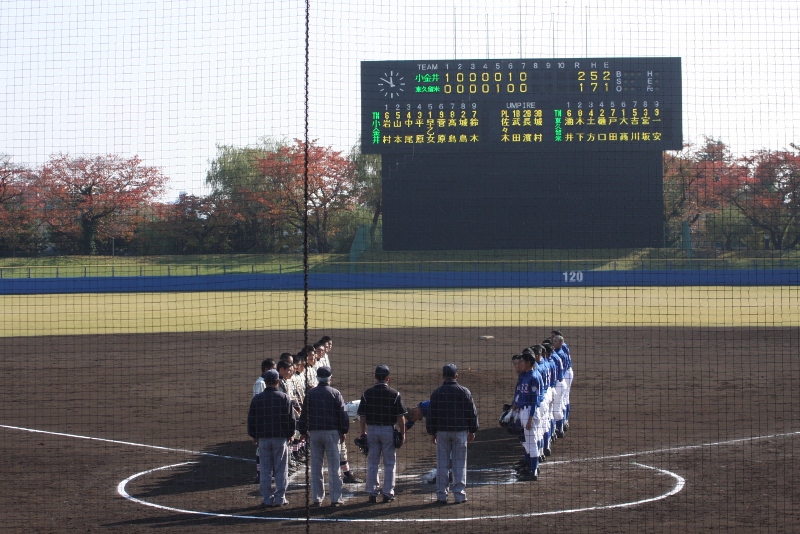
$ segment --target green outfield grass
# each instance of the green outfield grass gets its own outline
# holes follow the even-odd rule
[[[355,291],[316,291],[309,294],[309,327],[313,329],[437,327],[562,326],[699,326],[707,327],[800,326],[800,289],[796,286],[726,286],[722,287],[684,287],[473,289]],[[266,292],[217,292],[0,296],[0,337],[21,336],[289,329],[303,329],[303,293],[298,291]]]
[[[683,249],[640,249],[528,250],[365,252],[358,262],[350,262],[348,254],[312,254],[309,258],[309,271],[313,274],[324,273],[480,271],[518,271],[607,270],[756,269],[800,268],[800,251],[695,251],[690,259]],[[119,256],[75,256],[28,258],[0,258],[0,278],[61,278],[95,276],[107,277],[152,276],[194,276],[228,274],[282,274],[303,272],[303,257],[299,254],[152,256],[135,257]]]

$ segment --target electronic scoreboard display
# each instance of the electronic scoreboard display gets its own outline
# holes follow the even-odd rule
[[[682,146],[681,58],[649,58],[444,60],[440,61],[363,61],[361,66],[362,110],[362,152],[367,153],[394,154],[427,152],[490,151],[528,151],[561,149],[616,150],[680,150]]]

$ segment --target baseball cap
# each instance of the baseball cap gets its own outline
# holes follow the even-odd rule
[[[457,373],[457,369],[456,365],[451,363],[444,366],[442,372],[444,377],[450,378],[454,378],[455,377]]]
[[[375,373],[375,377],[382,380],[389,376],[390,370],[388,366],[384,364],[376,366]]]
[[[273,384],[279,381],[279,375],[277,371],[273,369],[267,371],[264,375],[264,380],[266,383]]]
[[[317,378],[321,381],[325,381],[329,380],[332,375],[331,367],[326,366],[322,366],[317,371]]]

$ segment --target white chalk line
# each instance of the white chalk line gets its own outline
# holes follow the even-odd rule
[[[635,506],[664,499],[676,494],[682,490],[685,485],[685,479],[677,474],[663,469],[634,462],[633,465],[655,471],[673,478],[676,482],[672,489],[661,495],[636,501],[616,504],[540,512],[519,513],[487,516],[444,518],[396,518],[366,519],[341,517],[331,518],[311,518],[307,520],[314,522],[354,522],[358,523],[387,522],[411,522],[420,523],[429,522],[486,520],[520,518],[574,513]],[[158,504],[136,498],[127,493],[126,488],[127,483],[141,476],[145,476],[154,472],[179,467],[196,463],[191,461],[155,468],[135,474],[120,482],[117,488],[118,493],[124,498],[143,505],[171,512],[220,518],[274,521],[306,522],[306,517],[284,517],[231,514],[182,509]]]
[[[200,451],[196,451],[188,449],[174,448],[123,441],[73,434],[41,430],[14,426],[6,425],[0,425],[0,428],[3,428],[28,432],[64,437],[122,445],[152,449],[167,452],[184,453],[193,455],[204,456],[233,460],[248,460],[240,457],[222,455]]]
[[[486,516],[449,518],[397,518],[367,519],[345,518],[310,518],[315,522],[373,522],[377,521],[394,522],[408,521],[416,522],[463,521],[482,519],[505,519],[574,513],[635,506],[667,498],[680,492],[685,485],[685,479],[676,473],[637,462],[632,462],[633,465],[658,472],[674,479],[676,483],[672,489],[664,494],[636,501],[607,505],[560,510]],[[664,454],[717,446],[724,446],[769,439],[798,436],[800,431],[734,439],[694,445],[670,447],[637,452],[548,462],[542,466],[621,459],[643,455]],[[197,462],[190,461],[156,468],[137,473],[120,482],[117,488],[118,493],[126,499],[147,506],[174,512],[212,517],[277,521],[306,521],[306,518],[243,515],[196,511],[170,507],[142,500],[129,495],[125,489],[128,482],[151,473],[191,464]],[[0,428],[94,441],[166,451],[241,461],[252,461],[252,458],[243,458],[178,448],[172,448],[103,438],[56,432],[0,424]],[[492,469],[477,469],[481,471],[492,471]],[[291,475],[290,480],[295,476],[300,472]]]

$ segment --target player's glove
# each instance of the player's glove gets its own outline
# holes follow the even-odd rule
[[[402,432],[401,432],[394,428],[393,433],[393,437],[394,445],[396,449],[402,447],[404,438]]]
[[[506,428],[508,427],[510,423],[512,418],[512,414],[511,410],[507,410],[502,413],[499,420],[499,425],[502,427]]]
[[[369,448],[368,446],[366,434],[365,436],[357,438],[354,441],[355,444],[364,455],[368,455]]]

